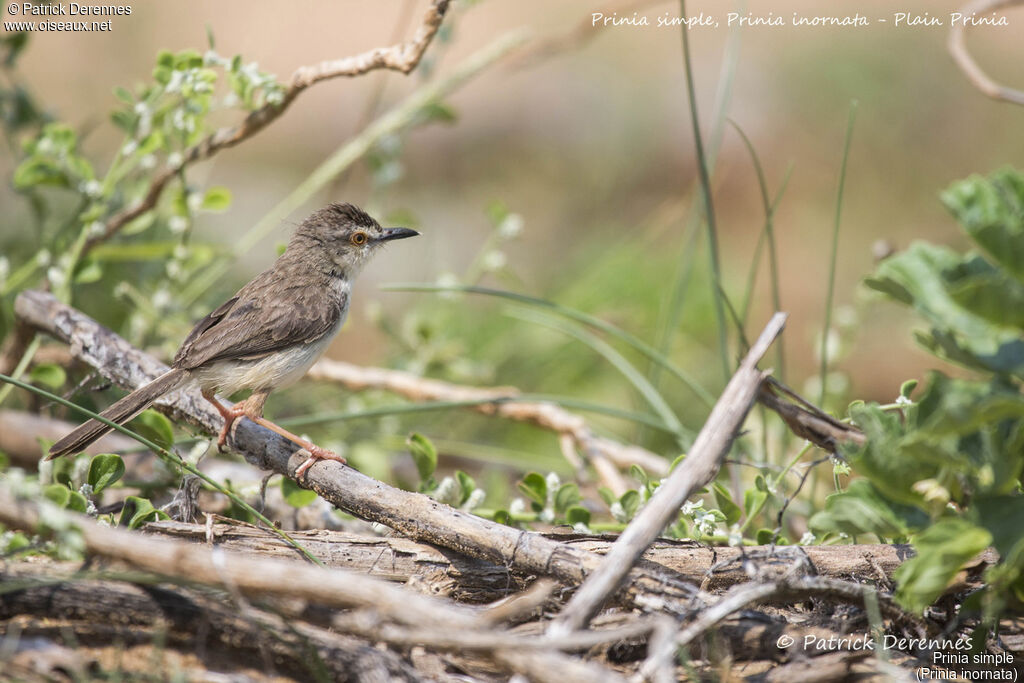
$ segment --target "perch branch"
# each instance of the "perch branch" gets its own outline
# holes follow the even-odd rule
[[[835,419],[801,397],[790,389],[773,378],[768,378],[761,386],[757,397],[759,402],[776,413],[796,436],[802,438],[831,453],[837,453],[840,446],[846,443],[862,445],[867,441],[864,433],[855,427]]]
[[[481,413],[518,421],[528,422],[571,439],[573,448],[577,449],[596,465],[598,460],[608,460],[620,469],[635,463],[657,476],[668,474],[668,464],[664,458],[637,446],[627,445],[595,435],[583,418],[551,403],[508,401],[520,393],[516,387],[470,387],[423,377],[397,370],[359,366],[335,360],[321,359],[309,370],[309,376],[314,379],[335,382],[353,391],[379,389],[394,393],[415,402],[432,401],[484,401],[492,399],[501,403],[482,403],[466,407]],[[622,480],[605,476],[606,483],[623,486]],[[621,495],[624,489],[616,492]]]
[[[358,55],[299,68],[292,76],[280,103],[269,103],[248,114],[241,124],[217,130],[185,152],[180,163],[165,169],[154,177],[143,199],[113,215],[107,221],[102,233],[87,240],[81,251],[83,255],[118,232],[128,223],[153,208],[169,182],[188,165],[208,158],[220,151],[253,136],[281,116],[301,93],[313,84],[333,78],[358,76],[376,69],[390,69],[407,74],[415,68],[438,31],[450,4],[450,0],[432,0],[419,27],[410,41],[386,47],[376,48]]]
[[[1024,92],[998,84],[983,71],[967,50],[966,39],[967,26],[962,23],[954,23],[950,31],[947,47],[956,63],[975,87],[988,97],[1024,106]],[[962,7],[960,12],[967,16],[1022,4],[1022,0],[976,0]]]
[[[752,347],[729,382],[697,437],[689,454],[656,491],[646,505],[630,523],[611,549],[598,569],[586,579],[552,627],[555,634],[575,631],[584,628],[612,593],[622,584],[630,570],[647,548],[678,515],[680,506],[698,489],[714,477],[754,401],[765,375],[755,367],[783,328],[786,320],[785,313],[776,313]]]
[[[549,576],[569,585],[576,585],[600,564],[600,556],[553,541],[539,534],[494,523],[454,509],[423,495],[399,490],[333,461],[322,461],[313,466],[300,481],[330,503],[355,516],[388,526],[409,538],[431,543],[526,574]],[[72,355],[93,367],[110,380],[127,388],[137,388],[167,371],[166,366],[80,312],[39,291],[23,291],[15,301],[16,315],[36,328],[69,343]],[[248,420],[236,420],[229,443],[255,467],[295,478],[295,471],[308,457],[288,440]],[[685,605],[696,593],[695,587],[670,570],[643,562],[633,570],[632,581],[620,596],[625,603],[643,606],[652,595],[662,609],[685,612]],[[156,405],[174,419],[190,423],[211,434],[219,431],[223,421],[201,396],[197,387],[188,386],[163,397]]]

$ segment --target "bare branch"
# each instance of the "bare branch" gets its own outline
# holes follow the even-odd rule
[[[412,401],[487,401],[493,399],[495,403],[481,403],[467,407],[480,413],[531,423],[570,439],[574,447],[593,463],[604,481],[619,495],[625,491],[623,480],[610,474],[600,461],[609,461],[617,467],[624,468],[635,463],[657,476],[668,474],[668,464],[664,458],[637,446],[627,445],[595,435],[584,419],[552,403],[509,401],[521,392],[515,387],[470,387],[428,378],[397,370],[360,366],[328,359],[321,359],[309,370],[309,376],[314,379],[336,382],[351,390],[379,389],[400,395]]]
[[[687,457],[656,491],[648,503],[630,523],[609,552],[597,571],[588,577],[552,626],[553,634],[571,632],[583,628],[625,579],[630,570],[651,543],[679,513],[679,508],[691,494],[713,478],[752,405],[765,375],[755,367],[784,327],[786,314],[776,313],[742,362],[713,409]]]
[[[415,68],[438,31],[450,4],[450,0],[432,0],[412,40],[387,47],[376,48],[358,55],[299,68],[292,76],[280,103],[268,103],[247,115],[242,124],[217,130],[202,141],[185,151],[179,164],[166,168],[154,177],[143,199],[131,206],[123,209],[109,218],[102,233],[87,240],[81,250],[83,255],[99,244],[117,234],[126,224],[155,207],[167,184],[189,165],[208,158],[220,151],[250,138],[281,116],[302,92],[315,83],[339,77],[353,77],[378,69],[388,69],[408,74]]]
[[[760,387],[757,399],[761,404],[777,413],[794,434],[831,453],[836,453],[841,445],[848,443],[863,445],[867,440],[863,432],[854,426],[840,422],[801,397],[792,390],[772,378],[768,378]]]
[[[949,36],[947,47],[956,63],[975,87],[988,97],[1024,106],[1024,91],[1002,86],[990,78],[973,59],[966,47],[966,33],[968,25],[959,23],[953,23]],[[993,11],[1022,4],[1024,0],[974,0],[961,8],[960,12],[966,16]]]

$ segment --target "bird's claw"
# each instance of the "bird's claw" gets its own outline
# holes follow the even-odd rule
[[[295,475],[296,479],[303,477],[310,468],[317,462],[321,460],[334,460],[343,464],[347,462],[345,458],[331,451],[312,444],[309,444],[303,447],[310,455],[296,470]]]

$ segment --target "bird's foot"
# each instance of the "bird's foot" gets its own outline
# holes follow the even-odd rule
[[[215,407],[225,422],[218,436],[217,445],[218,451],[223,453],[234,422],[240,417],[248,417],[255,421],[262,418],[263,400],[257,401],[251,401],[253,397],[239,402],[228,408],[218,401],[211,392],[203,392],[203,397]]]
[[[296,469],[295,476],[296,479],[303,477],[308,470],[317,462],[321,460],[334,460],[343,464],[347,462],[345,458],[331,451],[322,448],[308,442],[304,447],[310,454],[309,458]]]

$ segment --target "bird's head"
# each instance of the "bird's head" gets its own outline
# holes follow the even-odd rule
[[[348,203],[333,203],[309,215],[298,228],[289,246],[289,251],[300,245],[307,250],[313,250],[317,256],[323,257],[327,266],[337,275],[351,279],[355,277],[372,254],[389,241],[420,235],[417,231],[402,227],[381,227],[378,222],[356,206]]]

